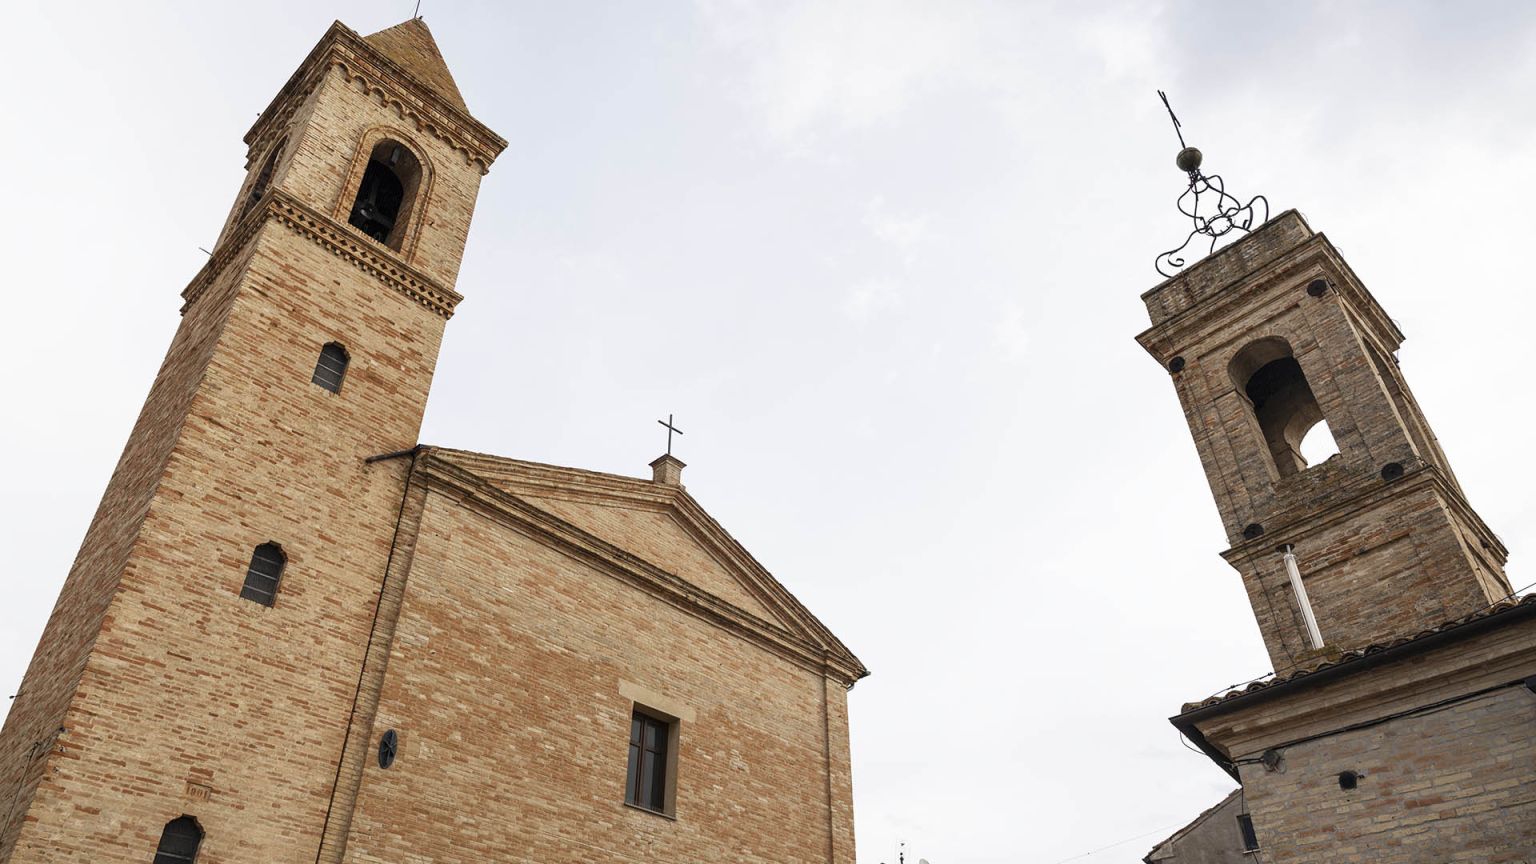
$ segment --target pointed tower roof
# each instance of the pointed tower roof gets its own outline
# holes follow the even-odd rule
[[[402,23],[364,37],[364,41],[461,110],[468,114],[468,109],[427,25],[421,18],[412,18]]]

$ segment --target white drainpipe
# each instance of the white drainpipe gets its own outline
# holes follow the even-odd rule
[[[1320,649],[1325,645],[1313,612],[1299,569],[1296,556],[1291,544],[1285,544],[1282,548],[1284,564],[1294,593],[1305,622],[1313,650]]]

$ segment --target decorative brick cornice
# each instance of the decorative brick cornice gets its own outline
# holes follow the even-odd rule
[[[1239,563],[1280,545],[1295,542],[1307,536],[1316,536],[1336,526],[1358,520],[1362,514],[1382,506],[1389,499],[1413,495],[1427,488],[1437,496],[1440,505],[1448,510],[1473,532],[1473,538],[1502,564],[1508,557],[1507,548],[1468,503],[1458,486],[1437,466],[1420,459],[1410,465],[1406,474],[1398,481],[1384,483],[1376,473],[1366,473],[1338,481],[1335,491],[1322,499],[1303,502],[1284,509],[1255,516],[1265,525],[1265,532],[1258,537],[1238,543],[1222,553],[1222,557],[1239,570]]]
[[[214,280],[244,249],[268,220],[274,221],[348,262],[392,289],[447,319],[463,296],[399,260],[391,253],[349,227],[310,207],[282,189],[272,189],[242,220],[183,292],[183,312],[202,295]]]
[[[462,154],[468,164],[476,166],[483,175],[506,146],[507,141],[420,81],[369,44],[360,35],[338,21],[334,23],[244,137],[249,149],[248,164],[285,130],[294,113],[331,69],[338,69],[349,83],[355,82],[416,126],[416,130],[434,136]]]
[[[511,494],[648,510],[666,514],[724,569],[734,575],[745,590],[775,615],[777,624],[826,648],[858,668],[863,668],[851,651],[683,488],[620,475],[528,462],[466,451],[434,448],[435,457],[463,467]]]
[[[1251,233],[1141,295],[1153,324],[1136,339],[1163,366],[1208,334],[1251,312],[1256,304],[1284,298],[1295,303],[1303,285],[1322,277],[1332,290],[1319,299],[1340,304],[1362,335],[1383,354],[1395,352],[1405,337],[1325,235],[1312,230],[1296,210],[1287,210]],[[1295,289],[1288,294],[1277,289]]]

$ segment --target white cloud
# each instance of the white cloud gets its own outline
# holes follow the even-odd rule
[[[867,203],[863,223],[876,239],[896,247],[903,252],[909,261],[916,247],[927,236],[927,217],[918,214],[892,212],[883,197],[877,196]]]
[[[1024,307],[1011,302],[1005,308],[995,324],[993,332],[995,350],[1005,359],[1015,362],[1021,361],[1028,353],[1032,339],[1031,331]]]
[[[906,297],[903,288],[895,283],[877,279],[873,279],[857,284],[845,295],[842,306],[844,314],[853,321],[863,323],[868,321],[877,314],[898,310],[905,305]]]
[[[773,140],[794,150],[805,146],[825,132],[865,128],[897,116],[916,99],[976,70],[983,30],[973,7],[943,4],[857,0],[764,5],[758,3],[705,0],[700,5],[720,42],[749,56],[749,74],[743,95]]]

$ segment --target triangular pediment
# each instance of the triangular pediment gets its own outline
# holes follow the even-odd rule
[[[754,594],[744,578],[714,556],[688,530],[670,505],[656,510],[636,501],[616,500],[595,501],[558,494],[538,495],[526,492],[521,496],[552,514],[646,560],[719,598],[767,620],[786,625],[793,623],[776,620],[779,616]]]
[[[468,114],[468,108],[425,22],[419,18],[414,18],[364,37],[365,42],[460,110]]]
[[[623,476],[540,464],[462,451],[432,448],[433,457],[473,474],[492,487],[581,532],[649,564],[713,599],[801,642],[817,646],[862,673],[863,667],[850,652],[680,486]]]

